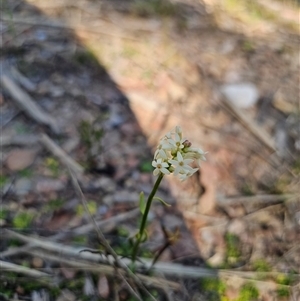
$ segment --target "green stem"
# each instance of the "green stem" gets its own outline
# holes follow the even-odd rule
[[[154,197],[163,178],[164,174],[162,173],[160,173],[147,200],[147,202],[143,216],[141,224],[139,231],[139,234],[134,246],[132,256],[132,262],[134,263],[136,259],[138,248],[140,243],[143,236],[146,225],[148,214],[150,210],[151,205]]]

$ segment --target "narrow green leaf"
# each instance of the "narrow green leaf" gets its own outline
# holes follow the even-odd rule
[[[139,208],[142,214],[144,214],[146,205],[144,197],[144,193],[143,190],[140,194],[139,199]]]
[[[171,205],[167,203],[162,199],[159,197],[155,197],[152,199],[155,199],[159,201],[164,205],[167,206],[171,206]]]

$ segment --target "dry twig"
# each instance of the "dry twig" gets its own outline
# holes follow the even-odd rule
[[[276,277],[283,274],[282,273],[276,272],[257,272],[233,270],[217,269],[211,269],[198,267],[184,266],[180,264],[165,262],[157,262],[155,266],[152,269],[155,274],[176,277],[182,277],[194,279],[209,277],[220,277],[218,276],[230,277],[235,276],[248,279],[256,279],[260,277]],[[23,235],[7,229],[5,229],[3,234],[9,237],[15,238],[28,243],[32,243],[41,248],[49,251],[58,253],[62,256],[77,258],[79,260],[86,260],[90,262],[104,262],[113,265],[114,259],[111,255],[104,258],[99,254],[94,254],[85,252],[79,253],[84,248],[76,248],[53,242],[39,238],[35,238]],[[150,268],[152,264],[152,260],[141,258],[136,264],[137,268],[146,269]],[[129,259],[123,258],[122,259],[118,258],[118,261],[125,265],[131,262]],[[300,274],[294,274],[293,277],[300,279]]]
[[[0,140],[0,146],[9,146],[14,145],[27,146],[31,146],[38,143],[39,141],[39,137],[38,139],[37,135],[21,135],[5,136],[3,135]]]
[[[48,260],[63,263],[75,269],[99,273],[100,272],[110,276],[115,276],[115,268],[111,266],[102,264],[92,264],[79,259],[73,260],[67,259],[60,256],[39,251],[31,251],[26,253]],[[156,278],[140,274],[136,275],[141,279],[143,283],[148,286],[152,286],[157,288],[164,289],[167,287],[177,290],[180,290],[181,286],[178,283],[161,278]],[[121,272],[124,276],[125,276],[125,272]]]
[[[56,134],[58,134],[61,132],[57,125],[57,123],[51,116],[41,109],[27,93],[20,87],[7,75],[2,73],[0,76],[0,82],[3,87],[10,95],[14,99],[18,105],[26,114],[37,122],[45,125],[49,126],[52,131]]]
[[[17,273],[24,274],[31,277],[44,278],[49,278],[51,275],[39,271],[15,264],[8,262],[0,260],[0,270],[3,271],[12,271]]]
[[[27,90],[31,92],[35,91],[36,89],[36,84],[35,84],[22,74],[15,68],[16,67],[11,66],[9,68],[10,73],[14,78],[17,81]]]
[[[101,227],[102,231],[105,232],[110,230],[116,225],[126,220],[134,217],[140,212],[139,209],[135,209],[128,212],[117,215],[107,219],[106,220],[96,221],[98,227]],[[82,235],[87,233],[93,229],[93,225],[87,224],[74,229],[72,232],[67,231],[65,232],[61,232],[47,238],[51,241],[55,241],[63,239],[67,236]],[[37,246],[33,243],[26,244],[27,245],[6,250],[0,253],[0,258],[6,258],[17,254],[26,252]]]
[[[64,152],[64,150],[59,147],[49,136],[45,134],[41,134],[40,138],[40,142],[55,156],[67,167],[75,173],[77,174],[81,174],[84,172],[84,168]]]
[[[223,207],[227,206],[228,205],[246,204],[253,203],[264,204],[268,205],[273,204],[280,202],[283,202],[288,199],[294,196],[295,195],[289,194],[285,194],[281,195],[263,195],[245,196],[241,196],[229,198],[218,198],[217,201],[218,206]]]
[[[270,151],[275,152],[276,152],[275,142],[274,141],[270,135],[263,129],[256,124],[253,120],[238,108],[230,103],[224,96],[224,102],[226,106],[229,110],[237,119],[248,131],[262,142]]]

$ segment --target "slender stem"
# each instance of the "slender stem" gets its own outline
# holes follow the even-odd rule
[[[140,243],[143,236],[146,225],[148,214],[150,210],[151,205],[154,197],[163,178],[164,174],[162,173],[161,172],[157,179],[149,196],[148,197],[147,202],[140,227],[138,236],[133,249],[132,258],[132,262],[134,263],[136,259],[138,248]]]

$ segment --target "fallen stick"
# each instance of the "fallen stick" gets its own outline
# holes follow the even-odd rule
[[[13,231],[4,228],[3,235],[10,238],[14,238],[27,243],[30,243],[42,249],[59,254],[62,256],[71,257],[75,258],[99,263],[100,262],[112,265],[114,265],[114,259],[111,255],[104,257],[100,254],[96,254],[87,252],[81,252],[86,249],[82,247],[75,247],[69,246],[54,242],[38,237],[26,236]],[[209,277],[218,277],[218,271],[213,269],[193,267],[184,266],[179,264],[165,263],[157,262],[153,267],[153,271],[168,276],[181,276],[194,278]],[[135,262],[137,268],[150,268],[152,265],[152,260],[144,259]],[[118,258],[119,263],[121,261],[123,266],[131,263],[131,259],[122,258]]]
[[[83,174],[84,170],[84,168],[69,156],[65,153],[65,151],[56,144],[49,136],[45,134],[41,134],[39,140],[51,153],[59,159],[62,163],[76,174]]]
[[[107,232],[111,230],[117,225],[126,220],[129,219],[136,217],[140,212],[139,208],[137,208],[130,211],[123,213],[103,221],[96,221],[96,225],[101,228],[102,232]],[[77,228],[70,234],[73,235],[81,235],[85,234],[89,232],[95,227],[91,224],[87,224]]]
[[[19,72],[15,67],[11,66],[9,68],[10,73],[14,79],[20,83],[25,89],[31,92],[35,91],[36,89],[36,84],[35,84],[29,80],[29,79]]]
[[[6,146],[15,145],[26,146],[30,145],[31,146],[38,143],[39,141],[39,139],[37,135],[33,135],[29,134],[31,135],[24,135],[2,136],[0,140],[0,146]]]
[[[37,122],[41,124],[48,125],[55,134],[59,134],[61,132],[57,125],[57,123],[51,116],[41,109],[27,93],[22,89],[8,76],[2,73],[0,76],[0,82],[3,88],[9,93],[12,98],[18,105],[26,114]]]
[[[41,277],[45,278],[46,277],[52,277],[49,274],[32,269],[22,266],[18,265],[8,262],[0,260],[0,270],[3,271],[12,271],[17,273],[24,274],[28,276],[41,278]]]
[[[134,217],[138,215],[140,211],[138,207],[136,209],[117,215],[107,219],[106,220],[96,221],[97,226],[101,228],[103,232],[110,231],[115,225],[120,223],[126,220]],[[48,237],[49,240],[54,241],[60,240],[66,237],[77,235],[82,235],[86,234],[95,227],[91,224],[87,224],[74,229],[70,229],[70,231],[61,232],[52,236]],[[21,253],[29,251],[37,245],[30,243],[27,245],[6,250],[0,253],[0,258],[5,258]]]
[[[240,196],[229,198],[223,198],[221,197],[217,198],[217,205],[221,207],[225,207],[229,205],[246,204],[253,203],[274,204],[279,202],[283,202],[288,199],[293,197],[296,195],[288,194],[284,194],[282,195],[264,195],[244,196]]]
[[[272,138],[265,130],[260,127],[248,116],[238,108],[232,104],[224,96],[224,102],[226,106],[230,111],[240,122],[248,131],[262,142],[270,151],[275,152],[276,152],[275,142]]]
[[[107,275],[114,276],[115,274],[115,269],[114,267],[102,264],[93,264],[86,262],[76,260],[72,260],[64,258],[60,256],[55,255],[39,251],[31,251],[26,253],[48,260],[62,263],[66,264],[70,267],[81,270],[99,273],[99,272],[103,273]],[[149,286],[153,286],[157,288],[163,289],[167,286],[173,289],[178,290],[181,288],[180,284],[172,281],[166,280],[162,278],[155,278],[140,274],[136,274],[142,281],[145,285]],[[124,276],[125,276],[125,272],[121,272]]]
[[[217,277],[222,276],[227,277],[236,276],[248,279],[254,279],[260,277],[276,277],[285,273],[277,272],[259,272],[243,271],[220,269],[213,269],[197,267],[187,266],[175,263],[161,262],[157,262],[152,268],[152,272],[168,276],[173,276],[195,279],[210,277]],[[87,252],[80,252],[86,248],[73,247],[49,241],[45,239],[23,235],[7,229],[4,229],[3,234],[11,238],[15,238],[28,243],[32,243],[41,248],[62,255],[98,263],[100,262],[112,265],[114,264],[114,258],[111,256],[104,257],[99,254],[95,254]],[[143,258],[140,258],[140,260],[136,262],[137,270],[142,269],[149,269],[152,265],[152,260]],[[118,258],[124,265],[131,263],[131,259],[122,258]],[[300,274],[294,274],[293,277],[300,279]]]

